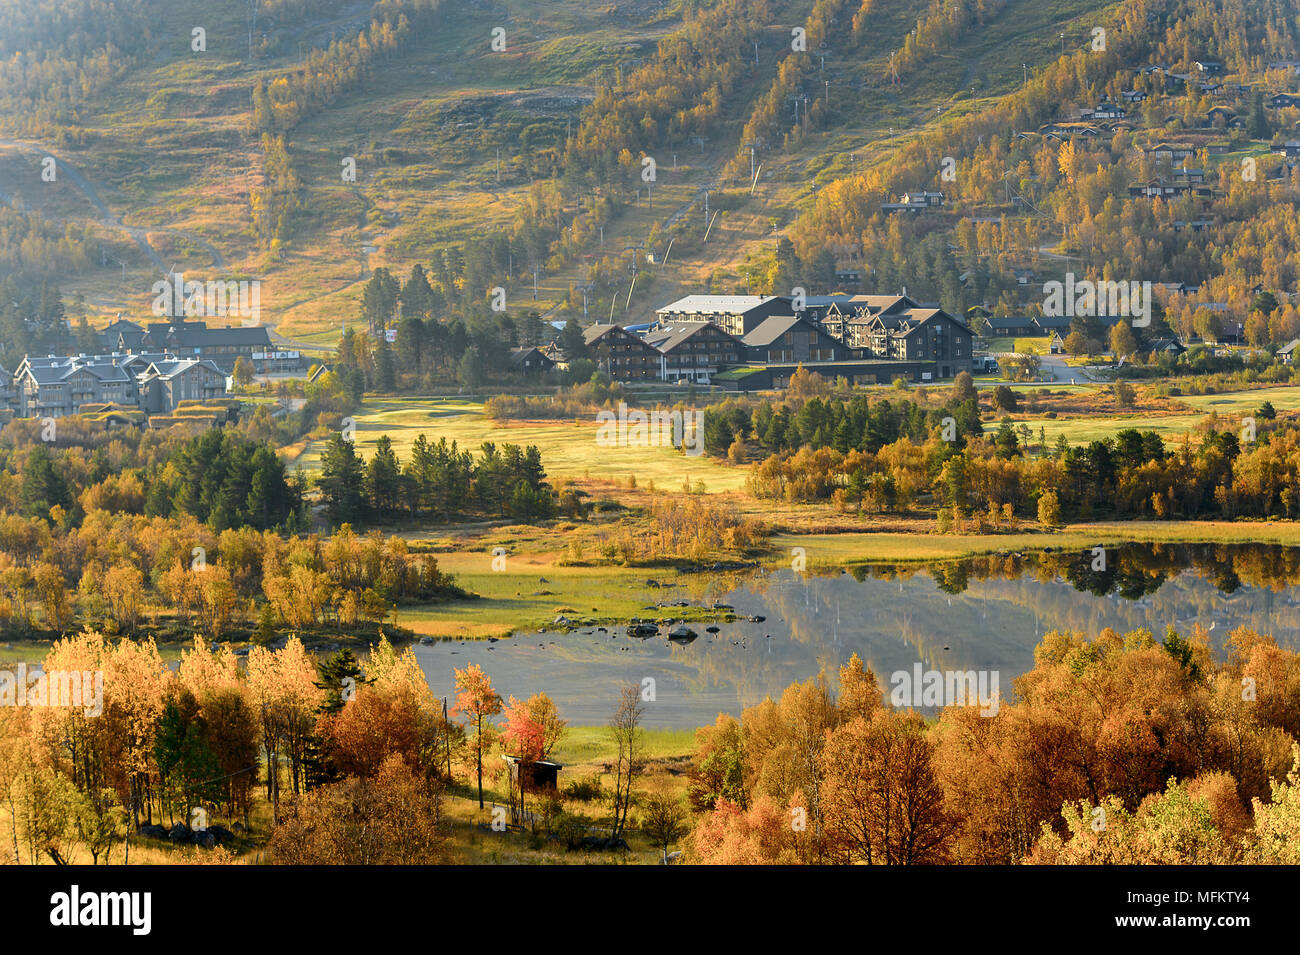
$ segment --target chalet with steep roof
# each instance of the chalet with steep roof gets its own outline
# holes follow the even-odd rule
[[[721,326],[706,322],[689,322],[655,327],[643,334],[644,341],[659,352],[659,378],[665,381],[687,381],[706,385],[721,368],[740,363],[746,351],[742,340],[728,333]]]
[[[584,329],[584,339],[590,355],[600,370],[606,373],[612,380],[625,381],[643,381],[654,380],[659,377],[659,352],[641,338],[621,326],[613,324],[596,324]]]

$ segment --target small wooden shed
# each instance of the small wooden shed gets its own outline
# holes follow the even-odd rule
[[[547,760],[541,760],[525,763],[516,756],[504,755],[502,757],[509,766],[511,784],[515,789],[519,789],[521,772],[524,776],[525,790],[534,792],[550,788],[558,788],[558,774],[563,765]]]

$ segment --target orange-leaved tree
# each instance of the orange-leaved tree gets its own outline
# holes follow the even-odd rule
[[[548,758],[566,730],[567,722],[559,718],[555,703],[544,693],[537,693],[524,702],[511,697],[505,709],[505,727],[502,735],[505,747],[516,760],[518,775],[518,812],[521,817],[524,811],[524,798],[528,779],[535,764]],[[514,791],[512,786],[511,800],[513,805]]]
[[[466,715],[468,724],[474,728],[474,749],[477,772],[480,809],[484,807],[482,778],[483,774],[483,755],[495,735],[495,728],[489,723],[485,728],[484,718],[500,714],[502,710],[502,698],[493,688],[490,679],[478,664],[472,664],[464,669],[454,669],[457,697],[453,713]]]

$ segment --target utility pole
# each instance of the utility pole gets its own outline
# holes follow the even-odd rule
[[[633,284],[635,284],[636,277],[638,273],[637,264],[637,251],[644,248],[644,242],[631,245],[625,246],[623,251],[630,251],[633,253],[632,262],[632,268]]]
[[[756,164],[756,148],[762,144],[762,140],[748,140],[743,145],[748,147],[751,153],[751,181],[754,177]]]
[[[443,700],[444,737],[446,744],[445,752],[447,764],[448,781],[451,777],[451,771],[450,736],[449,730],[448,709],[446,696]]]

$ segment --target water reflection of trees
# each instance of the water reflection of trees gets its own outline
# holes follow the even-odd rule
[[[836,669],[856,651],[882,678],[919,660],[936,669],[999,669],[1006,681],[1031,666],[1033,649],[1047,630],[1074,630],[1094,634],[1108,626],[1122,632],[1149,627],[1159,638],[1170,624],[1186,634],[1195,623],[1219,620],[1219,639],[1233,626],[1244,625],[1285,638],[1300,633],[1300,603],[1271,596],[1300,579],[1300,549],[1268,545],[1141,545],[1107,547],[1105,569],[1093,570],[1094,552],[1011,553],[927,564],[875,565],[800,575],[787,569],[705,574],[653,574],[661,586],[647,590],[648,603],[687,600],[696,605],[720,599],[734,604],[737,614],[764,614],[765,622],[719,620],[720,634],[703,633],[704,621],[691,625],[702,634],[693,644],[668,647],[667,659],[678,668],[673,678],[687,695],[702,694],[715,687],[734,687],[742,705],[750,705],[822,670],[833,680]],[[656,660],[623,652],[625,640],[605,638],[598,648],[574,647],[574,660],[591,659],[632,675],[657,674]],[[674,615],[665,607],[657,616]]]
[[[1105,548],[1102,561],[1093,549],[1080,552],[1038,552],[990,555],[924,564],[865,564],[852,566],[849,571],[858,579],[907,580],[920,573],[931,577],[941,591],[954,595],[963,593],[972,581],[1015,580],[1027,576],[1044,583],[1064,579],[1078,591],[1101,597],[1113,594],[1132,601],[1154,593],[1172,578],[1189,569],[1227,595],[1234,593],[1244,584],[1276,592],[1300,582],[1300,548],[1268,544],[1190,544],[1130,543]]]

